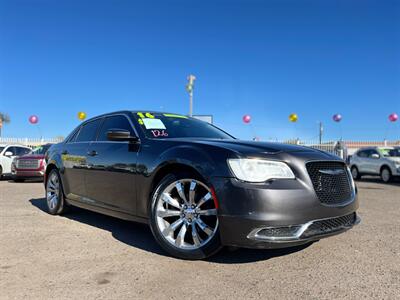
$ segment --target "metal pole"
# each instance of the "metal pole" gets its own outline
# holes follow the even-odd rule
[[[193,115],[193,91],[189,92],[190,107],[189,108],[189,116],[192,117]]]
[[[190,75],[187,77],[188,83],[186,86],[186,89],[189,94],[189,116],[192,117],[193,113],[193,96],[194,82],[196,78],[194,75]]]
[[[319,122],[319,144],[322,144],[323,128],[323,126],[322,122]]]

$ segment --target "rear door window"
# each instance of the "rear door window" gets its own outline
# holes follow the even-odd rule
[[[98,129],[103,119],[97,119],[95,120],[85,124],[81,129],[79,132],[78,136],[76,138],[75,142],[87,142],[96,140]]]
[[[364,158],[368,157],[368,154],[369,150],[364,150],[359,152],[358,152],[357,156],[362,157],[360,158]]]

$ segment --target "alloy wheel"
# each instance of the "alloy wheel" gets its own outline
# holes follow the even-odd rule
[[[170,184],[161,192],[156,205],[156,223],[159,231],[164,239],[171,245],[182,250],[193,250],[201,248],[211,240],[217,231],[218,225],[217,209],[210,189],[203,182],[193,179],[180,179]]]
[[[353,179],[357,179],[358,177],[358,172],[357,168],[353,167],[351,171]]]
[[[48,207],[52,210],[54,210],[57,206],[59,202],[60,196],[60,185],[59,178],[56,172],[52,172],[49,177],[47,184],[46,191],[46,195]]]
[[[382,179],[384,182],[388,182],[390,179],[391,175],[389,170],[385,168],[385,169],[382,170],[382,174],[381,175]]]

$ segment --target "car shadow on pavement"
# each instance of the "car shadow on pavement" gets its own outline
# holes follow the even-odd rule
[[[114,238],[124,243],[141,249],[147,251],[162,255],[166,255],[154,240],[150,229],[147,225],[139,223],[127,221],[87,210],[76,207],[72,207],[70,211],[61,216],[63,217],[104,230],[109,231]],[[46,199],[44,198],[29,199],[31,204],[44,212],[48,213],[47,208]]]
[[[155,242],[149,226],[139,223],[127,221],[76,207],[72,207],[71,211],[62,216],[69,219],[102,229],[110,232],[115,239],[128,245],[163,256],[170,256]],[[242,249],[244,248],[233,249],[225,248],[217,254],[206,260],[212,263],[227,264],[239,264],[271,259],[272,258],[291,254],[307,248],[310,244],[284,249],[273,249],[269,250],[259,249]],[[29,200],[31,204],[42,211],[47,213],[47,206],[45,198],[35,198]]]

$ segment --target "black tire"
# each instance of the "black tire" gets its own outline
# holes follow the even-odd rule
[[[204,185],[209,186],[204,181],[193,174],[183,173],[171,174],[164,177],[157,186],[154,191],[151,198],[149,210],[150,210],[150,226],[154,237],[161,247],[172,256],[182,259],[193,260],[197,260],[204,259],[215,254],[222,248],[219,231],[219,227],[217,227],[215,232],[211,239],[205,244],[199,248],[195,249],[181,249],[170,244],[162,234],[157,224],[157,204],[164,190],[174,182],[181,179],[193,179],[203,183]]]
[[[68,208],[68,206],[65,200],[61,178],[58,170],[57,169],[53,169],[49,174],[47,177],[46,188],[46,192],[45,197],[48,210],[49,213],[53,215],[61,215],[67,212]],[[50,199],[54,199],[50,197],[49,193],[53,193],[52,190],[53,185],[54,187],[55,178],[57,178],[58,182],[58,186],[54,189],[54,194],[56,194],[57,198],[57,202],[53,204]]]
[[[356,166],[352,166],[354,167],[351,167],[351,174],[354,180],[358,180],[361,179],[361,173],[360,175],[358,168]]]
[[[3,170],[1,165],[0,168],[0,181],[3,177]]]
[[[386,167],[383,167],[381,170],[380,174],[381,180],[385,183],[387,183],[391,181],[393,177],[392,178],[392,174],[390,168]]]

